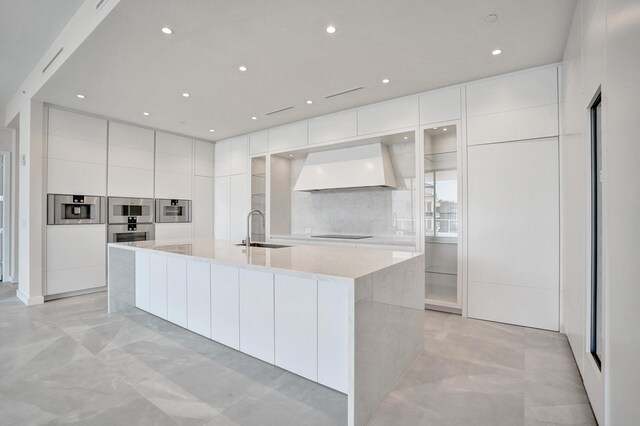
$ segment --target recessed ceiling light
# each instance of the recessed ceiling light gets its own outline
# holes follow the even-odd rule
[[[215,131],[215,129],[209,129],[209,132],[214,133]]]
[[[161,30],[164,34],[169,35],[170,35],[174,32],[173,31],[171,28],[167,27],[163,27]]]
[[[496,14],[488,14],[484,19],[484,21],[488,23],[492,23],[496,21],[497,21],[498,17]]]
[[[438,128],[439,127],[434,127],[433,130],[437,130]]]
[[[253,120],[257,120],[257,117],[256,116],[252,116],[251,119]]]
[[[85,95],[81,94],[77,94],[76,97],[80,99],[85,99]]]
[[[293,157],[293,154],[289,154],[289,157]]]
[[[383,85],[384,84],[388,84],[390,81],[390,80],[386,78],[382,80]]]
[[[404,138],[402,139],[407,140],[408,138],[408,136],[404,136]]]
[[[247,71],[247,67],[243,65],[240,65],[238,69],[243,72]]]
[[[443,131],[447,131],[447,128],[443,128]]]
[[[143,115],[148,116],[151,114],[148,112],[143,112]]]
[[[330,34],[332,34],[336,32],[336,28],[334,26],[330,25],[326,28],[326,32]]]
[[[311,104],[314,102],[311,100],[307,100],[306,102],[307,104]]]
[[[501,54],[502,52],[502,50],[500,49],[496,49],[492,51],[492,55],[496,56]]]
[[[181,94],[183,95],[182,96],[186,98],[187,98],[191,95],[189,93],[185,92]]]

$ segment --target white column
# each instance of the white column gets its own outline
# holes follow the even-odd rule
[[[44,110],[42,102],[31,101],[26,98],[20,108],[20,128],[18,145],[19,189],[19,199],[18,217],[19,225],[18,258],[18,284],[17,296],[25,305],[43,304],[43,244],[45,216],[44,159]]]

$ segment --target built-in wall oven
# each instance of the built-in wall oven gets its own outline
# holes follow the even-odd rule
[[[156,223],[187,223],[191,222],[191,200],[169,199],[156,199]]]
[[[147,198],[135,198],[113,197],[109,197],[108,204],[108,216],[109,224],[154,223],[154,203],[153,199]]]
[[[109,222],[108,231],[108,242],[129,242],[153,240],[155,236],[154,221],[154,200],[146,198],[109,197],[108,202],[108,218]]]
[[[104,197],[100,196],[74,195],[62,194],[48,194],[47,199],[47,225],[66,225],[89,224],[101,224],[105,223],[105,214],[104,210],[105,206]]]

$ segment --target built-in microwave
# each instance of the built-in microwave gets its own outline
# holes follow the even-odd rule
[[[154,229],[154,224],[143,224],[132,223],[128,224],[110,224],[108,227],[108,243],[132,242],[153,240],[155,238]]]
[[[191,222],[191,200],[169,199],[156,199],[156,223],[186,223]]]
[[[113,197],[109,197],[108,202],[108,224],[125,224],[150,223],[154,223],[154,203],[153,199],[145,198],[135,198]]]
[[[101,224],[105,223],[105,197],[99,196],[56,194],[48,194],[47,199],[47,224],[52,225],[91,224]]]

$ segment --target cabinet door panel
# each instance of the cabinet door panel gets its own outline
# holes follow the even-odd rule
[[[318,285],[318,382],[333,389],[346,393],[348,392],[348,355],[349,349],[348,344],[349,322],[349,299],[348,286],[343,283],[319,280]]]
[[[194,175],[201,176],[214,177],[214,144],[212,143],[200,141],[195,141],[194,144],[195,153],[194,164]]]
[[[239,242],[246,237],[246,216],[250,209],[250,201],[248,176],[245,174],[243,175],[235,175],[230,177],[230,218],[229,222],[230,226],[230,240]]]
[[[149,262],[150,268],[149,276],[150,286],[150,312],[155,315],[164,319],[167,319],[167,258],[165,255],[155,254],[151,254]]]
[[[319,117],[309,120],[309,144],[313,144],[318,143],[356,136],[358,124],[357,119],[357,110],[349,110],[343,112]]]
[[[359,135],[386,131],[414,126],[418,125],[419,119],[418,96],[414,96],[375,104],[358,109],[358,133]]]
[[[155,240],[159,241],[168,240],[184,239],[188,239],[192,237],[192,223],[155,223]]]
[[[259,271],[240,269],[239,277],[240,295],[240,350],[265,362],[274,363],[274,299],[273,274]]]
[[[187,326],[189,330],[202,335],[211,339],[211,305],[210,282],[210,264],[205,262],[187,261]]]
[[[317,303],[317,280],[275,274],[275,364],[311,380],[317,381],[318,328]]]
[[[107,121],[105,120],[81,114],[74,113],[53,108],[49,108],[48,119],[48,133],[97,143],[106,144],[107,136]]]
[[[171,256],[167,256],[167,296],[168,300],[167,311],[167,319],[172,322],[182,327],[187,327],[187,293],[186,270],[186,260]]]
[[[150,310],[149,303],[149,253],[138,251],[136,251],[135,256],[135,306],[140,309],[144,310],[148,312]]]
[[[218,177],[221,176],[228,176],[230,173],[230,158],[231,154],[230,147],[230,140],[223,140],[215,143],[214,148],[214,176]]]
[[[307,122],[305,121],[269,129],[269,147],[270,151],[276,151],[293,147],[306,145],[308,141],[307,126]]]
[[[429,124],[461,119],[461,87],[451,88],[433,91],[420,95],[420,124]]]
[[[192,177],[190,174],[176,173],[156,170],[156,189],[155,187],[156,198],[183,199],[192,200]]]
[[[241,136],[230,140],[230,161],[229,166],[231,175],[247,173],[248,163],[248,136]]]
[[[230,177],[228,176],[214,178],[214,235],[216,239],[224,239],[228,240],[230,237],[230,204],[231,200],[230,195]]]
[[[153,198],[153,193],[154,175],[153,170],[147,170],[109,165],[108,170],[108,196],[128,197]]]
[[[235,349],[239,349],[239,336],[240,330],[239,319],[239,284],[238,282],[239,272],[238,268],[219,265],[211,265],[211,303],[212,339]]]
[[[249,135],[249,153],[254,154],[265,153],[269,151],[269,135],[268,131],[261,131]]]
[[[105,196],[107,184],[106,177],[106,165],[63,160],[50,158],[48,161],[47,180],[47,192],[61,194],[94,195]]]
[[[193,209],[193,232],[195,237],[213,238],[214,208],[214,177],[194,176],[194,197],[192,205]]]
[[[469,315],[478,318],[506,322],[533,327],[558,329],[559,271],[559,196],[557,138],[541,140],[472,146],[468,150],[468,236],[468,301]],[[483,294],[496,286],[503,287],[505,294],[513,294],[506,305],[513,314],[511,318],[502,315],[498,319]],[[556,298],[540,297],[532,298],[528,303],[545,303],[534,309],[540,312],[554,312],[553,317],[542,321],[538,315],[525,318],[520,314],[531,311],[530,307],[523,306],[530,288],[549,290]]]

